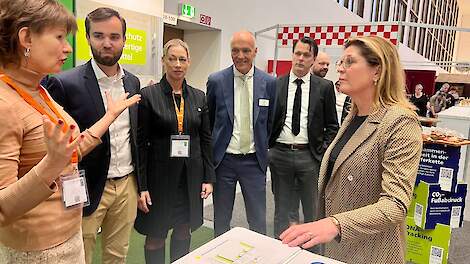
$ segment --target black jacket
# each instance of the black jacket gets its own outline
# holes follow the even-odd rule
[[[135,225],[136,230],[142,234],[153,235],[165,233],[174,220],[171,215],[173,202],[176,198],[178,187],[184,176],[186,181],[189,200],[189,209],[190,225],[193,230],[202,225],[203,220],[202,215],[203,203],[200,195],[202,183],[215,183],[215,174],[212,157],[211,133],[208,108],[204,92],[187,85],[185,81],[183,85],[184,111],[183,135],[190,135],[190,158],[178,158],[170,157],[170,136],[178,134],[177,121],[171,87],[164,76],[159,83],[141,89],[142,99],[139,105],[139,116],[138,143],[140,162],[139,173],[142,190],[148,190],[153,204],[149,206],[149,213],[145,214],[139,210]],[[182,174],[184,168],[186,173]]]
[[[98,83],[90,61],[87,63],[49,78],[48,82],[47,89],[55,101],[62,106],[67,113],[70,114],[77,123],[81,131],[89,128],[105,115],[105,110],[104,104]],[[91,204],[83,209],[84,216],[88,216],[92,214],[99,205],[107,177],[111,154],[109,130],[101,137],[102,143],[80,160],[79,168],[85,170],[87,182],[87,186]],[[137,105],[129,107],[129,112],[131,128],[130,135],[132,158],[134,169],[134,174],[138,174],[137,138]],[[140,92],[140,83],[137,77],[130,73],[124,70],[124,75],[123,82],[125,91],[130,93],[129,97]]]
[[[332,82],[314,75],[310,75],[310,88],[308,114],[308,132],[309,148],[314,158],[320,163],[323,155],[328,146],[334,138],[338,130],[338,123],[335,102],[336,102],[334,88]],[[287,108],[287,103],[289,80],[289,74],[278,78],[276,83],[277,101],[269,147],[273,147],[282,130],[285,123]]]

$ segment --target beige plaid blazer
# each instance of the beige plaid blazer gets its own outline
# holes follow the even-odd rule
[[[340,241],[333,241],[325,245],[325,255],[338,260],[349,263],[404,263],[405,247],[405,219],[412,195],[422,148],[421,128],[416,115],[411,111],[398,106],[393,106],[384,108],[380,108],[369,116],[346,144],[340,153],[334,165],[330,179],[326,174],[329,157],[332,149],[350,123],[355,113],[351,113],[345,120],[336,137],[325,153],[321,166],[318,186],[320,195],[319,216],[335,216],[340,223],[342,234]]]

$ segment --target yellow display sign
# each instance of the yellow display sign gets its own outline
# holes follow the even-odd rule
[[[119,63],[125,65],[146,65],[146,52],[147,38],[146,31],[133,28],[127,28],[126,33],[126,43]],[[78,31],[76,35],[76,59],[79,60],[86,61],[92,58],[92,54],[87,42],[85,26],[84,19],[77,19],[78,27]]]

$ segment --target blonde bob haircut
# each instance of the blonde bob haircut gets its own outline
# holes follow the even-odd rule
[[[406,91],[405,74],[400,62],[396,47],[389,41],[378,36],[360,36],[349,39],[344,46],[345,49],[351,46],[353,46],[359,49],[361,54],[370,66],[378,66],[379,68],[380,76],[377,82],[373,105],[374,108],[385,107],[396,105],[398,105],[410,110],[414,110],[415,106],[410,103],[406,96]],[[357,108],[356,107],[353,103],[353,108]]]
[[[168,54],[168,50],[173,46],[180,46],[184,48],[187,54],[187,58],[190,59],[189,47],[188,47],[187,43],[183,41],[180,39],[171,39],[164,45],[163,50],[163,58],[167,58],[166,57]]]

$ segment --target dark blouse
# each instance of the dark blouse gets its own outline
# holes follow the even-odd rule
[[[333,168],[336,161],[339,155],[344,147],[357,130],[367,118],[367,116],[355,116],[341,137],[337,142],[333,148],[329,157],[327,172],[327,178],[330,179]]]
[[[417,98],[414,93],[410,99],[410,101],[418,108],[416,111],[419,116],[421,116],[425,117],[426,116],[427,108],[428,97],[424,94],[422,94],[422,96],[418,98]]]

